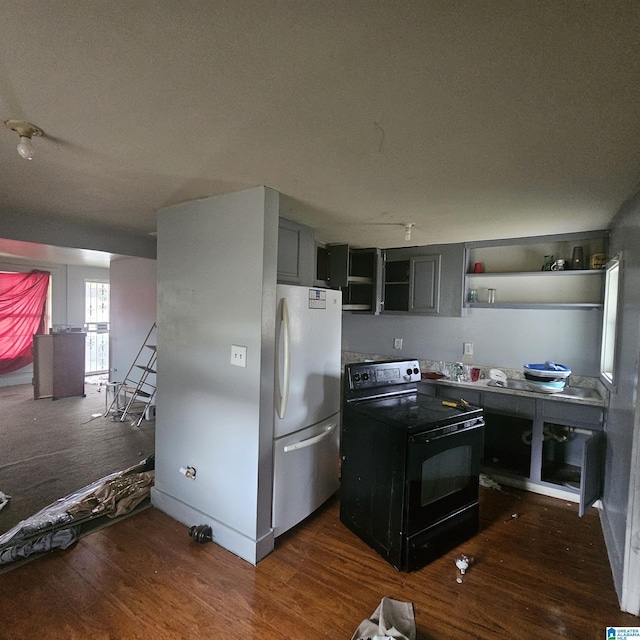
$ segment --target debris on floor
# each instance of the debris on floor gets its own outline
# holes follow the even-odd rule
[[[501,492],[507,495],[520,499],[520,496],[517,495],[510,492],[505,492],[500,484],[488,475],[481,473],[479,476],[479,486],[487,489],[496,490]]]
[[[464,554],[460,554],[462,555],[457,556],[455,560],[456,566],[461,574],[456,578],[456,582],[460,584],[463,582],[462,576],[465,575],[472,561],[473,560]]]
[[[395,640],[416,640],[416,631],[413,604],[384,597],[369,619],[363,620],[352,637],[352,640]]]
[[[5,507],[8,503],[9,499],[12,497],[0,491],[0,510]]]
[[[485,474],[481,473],[479,477],[479,483],[481,487],[489,489],[502,490],[502,488],[499,483],[494,480],[489,476]]]

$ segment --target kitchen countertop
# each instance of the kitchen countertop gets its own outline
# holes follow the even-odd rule
[[[605,400],[596,388],[577,386],[570,386],[565,388],[562,392],[554,393],[543,393],[529,390],[508,388],[497,386],[492,386],[489,379],[481,379],[476,382],[458,382],[447,379],[428,379],[420,381],[423,384],[432,384],[478,390],[519,396],[523,396],[546,400],[567,402],[585,405],[604,407],[606,404]],[[508,379],[514,382],[524,382],[524,380],[512,379]]]
[[[528,397],[538,399],[571,403],[590,406],[603,407],[608,407],[608,391],[598,378],[583,376],[572,374],[569,378],[569,385],[561,393],[545,393],[522,389],[512,389],[495,386],[489,386],[490,378],[490,370],[494,368],[502,370],[510,381],[524,383],[523,370],[490,365],[471,364],[481,369],[481,378],[476,382],[456,382],[449,379],[430,379],[422,380],[420,384],[434,384],[497,393]],[[391,360],[395,358],[388,356],[347,351],[343,351],[342,356],[343,360],[342,367],[346,364],[352,362],[361,362],[367,360]],[[425,360],[419,360],[420,368],[423,373],[430,372],[437,372],[440,365],[439,361]]]

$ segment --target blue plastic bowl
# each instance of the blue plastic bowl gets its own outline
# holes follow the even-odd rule
[[[556,364],[551,361],[539,364],[524,364],[524,371],[539,377],[542,378],[559,379],[567,378],[571,373],[571,369],[564,365]]]

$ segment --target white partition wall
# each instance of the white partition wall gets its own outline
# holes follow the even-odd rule
[[[156,318],[157,284],[157,273],[156,260],[143,258],[123,258],[111,261],[110,270],[110,357],[110,380],[115,381],[122,381],[126,375]]]
[[[158,366],[156,432],[156,484],[152,494],[153,504],[187,526],[207,524],[213,528],[214,541],[254,564],[272,550],[271,511],[275,299],[278,216],[278,193],[261,187],[245,191],[173,206],[161,211],[158,216]],[[246,347],[245,367],[230,364],[232,345]],[[195,477],[189,477],[180,471],[188,466],[196,470]]]

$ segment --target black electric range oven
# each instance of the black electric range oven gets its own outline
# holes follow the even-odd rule
[[[479,477],[484,438],[484,423],[482,409],[461,404],[455,407],[444,405],[441,400],[418,392],[417,384],[421,376],[418,362],[414,360],[357,363],[345,365],[342,409],[340,519],[345,525],[400,571],[415,571],[479,531]]]

